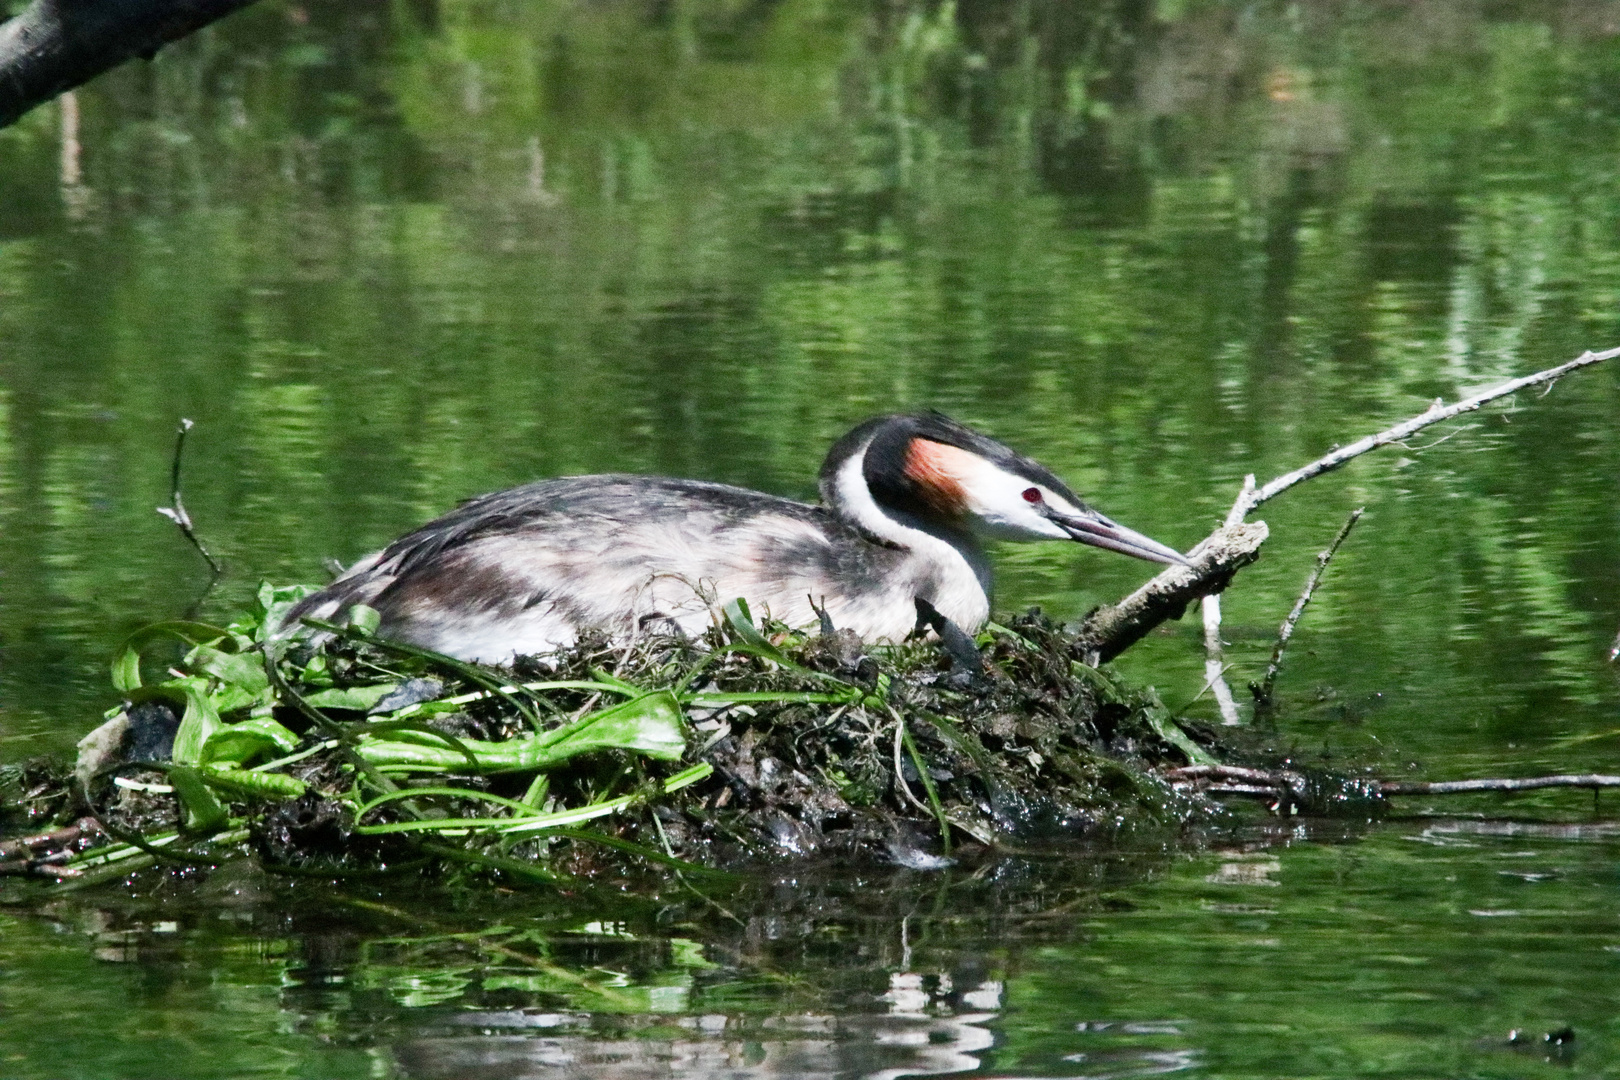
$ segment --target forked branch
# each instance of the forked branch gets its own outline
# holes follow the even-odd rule
[[[1267,534],[1263,523],[1244,524],[1247,515],[1264,503],[1303,482],[1335,470],[1365,453],[1402,441],[1428,427],[1476,410],[1491,402],[1538,385],[1550,385],[1570,373],[1620,356],[1620,347],[1599,352],[1590,351],[1564,364],[1513,380],[1447,406],[1437,401],[1425,413],[1332,451],[1310,463],[1254,488],[1247,480],[1224,524],[1190,552],[1191,565],[1170,567],[1119,603],[1097,609],[1082,624],[1078,649],[1093,661],[1105,661],[1119,654],[1165,620],[1179,618],[1189,603],[1222,592],[1237,570],[1254,561]],[[1218,612],[1211,619],[1218,627]]]

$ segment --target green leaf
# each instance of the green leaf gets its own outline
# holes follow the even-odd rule
[[[268,690],[258,693],[252,693],[240,687],[225,685],[214,691],[210,697],[217,712],[222,716],[258,705],[270,706],[274,704],[273,696]]]
[[[111,669],[113,687],[121,692],[128,692],[141,687],[140,656],[136,649],[125,647],[113,662]]]
[[[207,785],[198,769],[189,767],[173,767],[168,770],[168,780],[180,800],[184,813],[182,831],[189,833],[203,833],[217,831],[228,822],[228,812],[215,794]]]
[[[726,622],[734,637],[753,648],[780,655],[778,650],[761,634],[753,622],[750,609],[745,598],[737,597],[726,603],[722,609]]]
[[[298,736],[274,719],[267,717],[259,717],[221,726],[211,734],[201,748],[199,759],[200,764],[219,764],[242,765],[269,751],[290,752],[299,742]]]
[[[396,682],[385,683],[324,690],[305,696],[305,700],[315,708],[338,709],[366,712],[400,685]]]
[[[634,751],[659,760],[679,761],[686,747],[680,708],[673,695],[668,690],[661,690],[588,715],[562,728],[536,736],[554,764],[580,754],[613,749]]]
[[[380,626],[381,620],[380,612],[370,606],[356,603],[347,610],[346,626],[367,634],[375,634]]]
[[[1217,760],[1193,741],[1168,713],[1160,709],[1152,708],[1145,711],[1145,716],[1156,733],[1167,742],[1179,749],[1188,757],[1189,763],[1197,765],[1207,765],[1218,764]]]
[[[660,760],[678,761],[687,747],[679,706],[670,690],[661,690],[588,715],[563,726],[532,736],[495,743],[467,740],[460,741],[484,773],[554,768],[579,755],[608,750],[635,752]],[[466,771],[471,764],[463,753],[443,745],[443,740],[419,731],[397,729],[361,738],[354,749],[371,765],[403,766],[442,771]]]
[[[255,696],[266,689],[269,684],[261,658],[255,654],[227,653],[206,644],[193,649],[186,658],[186,667],[190,670],[209,674],[225,684],[237,687]]]
[[[201,761],[203,748],[209,739],[222,725],[219,715],[207,692],[202,678],[183,679],[186,707],[173,744],[172,759],[177,765],[187,766],[196,765]]]
[[[203,767],[198,773],[205,783],[237,797],[283,801],[299,798],[308,790],[308,784],[298,778],[278,773],[246,771],[216,765]]]
[[[257,595],[257,618],[252,627],[254,641],[261,642],[267,640],[272,631],[279,628],[289,610],[299,601],[319,590],[316,586],[298,585],[277,587],[269,582],[262,582]]]
[[[141,687],[140,658],[142,650],[153,641],[166,637],[175,638],[191,646],[231,638],[229,630],[210,624],[179,620],[172,620],[148,625],[134,632],[121,645],[112,666],[112,683],[119,692],[127,692]]]

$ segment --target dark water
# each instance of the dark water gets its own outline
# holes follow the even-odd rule
[[[163,518],[174,423],[192,417],[185,501],[230,573],[201,610],[225,616],[263,579],[320,581],[326,557],[348,561],[469,495],[549,474],[620,469],[708,477],[808,497],[823,449],[851,423],[881,410],[938,406],[1037,455],[1115,518],[1185,548],[1222,516],[1245,472],[1268,478],[1427,406],[1620,340],[1620,5],[1605,3],[1011,3],[265,3],[79,93],[77,130],[51,105],[0,135],[0,757],[64,751],[111,701],[105,663],[125,633],[194,604],[206,569]],[[1607,1007],[1620,987],[1616,842],[1575,795],[1469,804],[1467,813],[1587,822],[1574,833],[1512,832],[1501,822],[1400,822],[1329,844],[1302,837],[1254,854],[1081,855],[1018,870],[994,892],[932,879],[872,883],[890,902],[764,929],[770,896],[737,901],[752,938],[701,905],[684,929],[641,911],[621,933],[581,933],[613,915],[589,907],[434,910],[428,923],[316,907],[273,886],[65,904],[53,921],[14,915],[0,933],[1,1074],[24,1076],[442,1076],[785,1072],[894,1076],[975,1068],[997,1075],[1603,1075],[1620,1068]],[[1254,677],[1314,554],[1355,506],[1368,508],[1302,627],[1284,673],[1280,737],[1304,753],[1430,777],[1614,770],[1620,675],[1604,658],[1620,621],[1620,369],[1598,369],[1365,459],[1264,508],[1274,537],[1226,600],[1234,682]],[[998,605],[1075,616],[1139,583],[1144,565],[1089,550],[1027,545],[998,552]],[[1190,624],[1145,641],[1119,667],[1179,706],[1203,686],[1201,644]],[[541,974],[423,939],[481,928],[496,918],[557,967]],[[1539,1037],[1568,1023],[1579,1036],[1572,1059],[1505,1048],[1512,1027]],[[1021,920],[1068,876],[1094,872],[1071,906]]]

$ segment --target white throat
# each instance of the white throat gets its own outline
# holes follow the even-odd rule
[[[936,571],[937,595],[923,597],[970,633],[988,616],[991,569],[983,550],[971,536],[936,530],[911,515],[883,508],[874,501],[864,475],[864,459],[870,440],[848,458],[833,475],[832,501],[838,510],[868,534],[910,551]]]

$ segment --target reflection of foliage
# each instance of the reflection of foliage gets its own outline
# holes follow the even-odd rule
[[[973,2],[878,5],[825,1],[485,5],[421,2],[259,7],[84,93],[85,182],[96,196],[84,227],[56,218],[50,109],[0,136],[0,194],[29,210],[1,222],[0,335],[7,426],[0,455],[8,695],[30,703],[94,683],[102,655],[131,625],[171,609],[191,567],[148,509],[162,502],[167,434],[178,410],[200,420],[190,500],[203,529],[243,572],[220,603],[238,605],[253,575],[305,578],[326,554],[349,559],[465,495],[546,473],[628,468],[705,475],[808,495],[818,452],[852,419],[901,404],[939,404],[1033,449],[1120,519],[1190,542],[1244,472],[1275,473],[1441,395],[1577,353],[1620,322],[1620,208],[1607,167],[1616,128],[1616,48],[1599,8],[1275,5]],[[1234,625],[1274,623],[1297,585],[1298,569],[1353,501],[1371,501],[1363,561],[1351,545],[1308,624],[1336,642],[1332,664],[1299,663],[1300,680],[1399,670],[1417,655],[1440,701],[1513,665],[1526,681],[1495,722],[1505,740],[1530,735],[1536,708],[1595,706],[1610,691],[1583,657],[1620,597],[1598,554],[1614,532],[1611,376],[1598,374],[1505,421],[1497,415],[1408,465],[1392,455],[1278,505],[1275,550],[1230,598]],[[1131,584],[1137,567],[1027,547],[1002,558],[1004,596],[1075,614]],[[1182,672],[1188,698],[1200,683],[1181,641],[1149,643],[1138,662]]]

